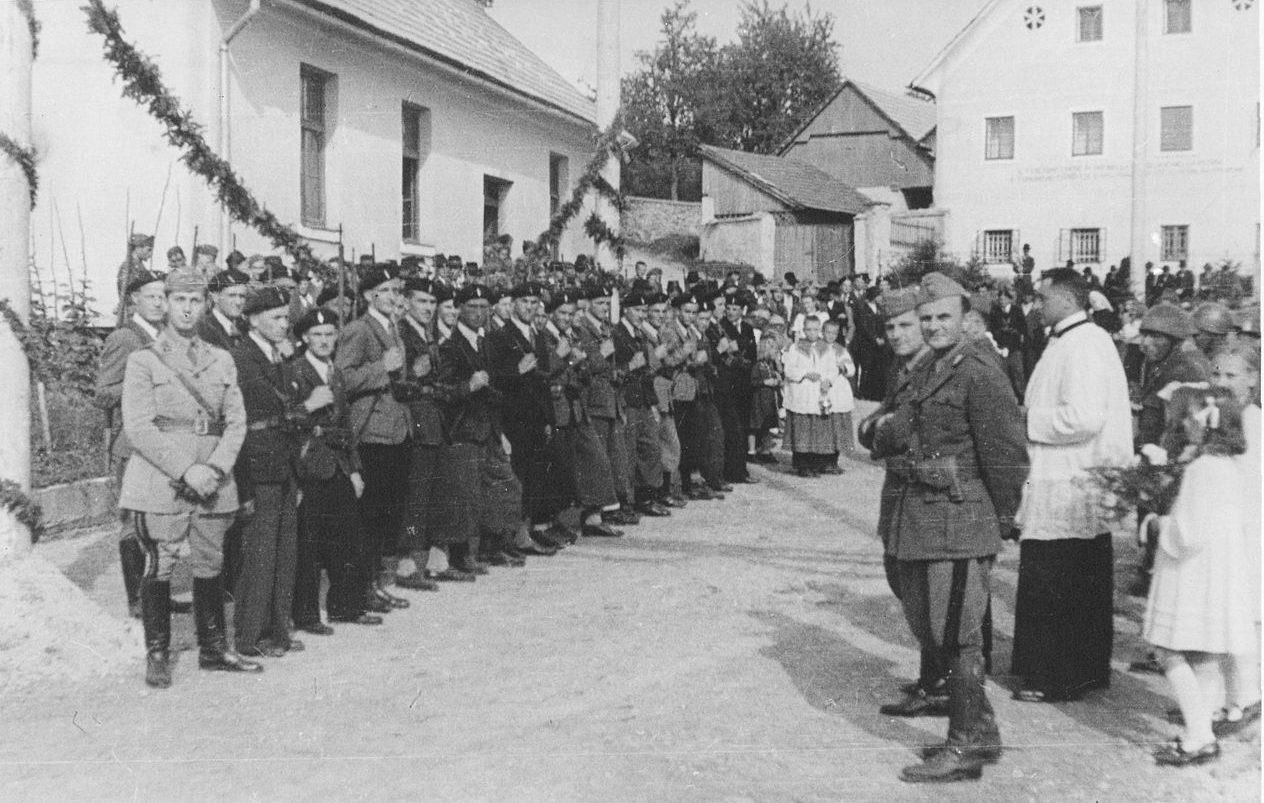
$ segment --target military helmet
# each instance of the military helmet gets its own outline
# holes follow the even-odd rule
[[[1180,340],[1194,335],[1197,331],[1189,314],[1177,307],[1166,303],[1160,303],[1148,309],[1141,320],[1140,331],[1165,335]]]
[[[1258,339],[1260,336],[1260,306],[1249,306],[1241,309],[1237,311],[1235,327],[1240,334],[1247,335]]]
[[[1209,335],[1224,336],[1229,334],[1235,329],[1235,322],[1231,311],[1223,305],[1215,302],[1205,302],[1194,309],[1192,316],[1194,325],[1200,333]]]

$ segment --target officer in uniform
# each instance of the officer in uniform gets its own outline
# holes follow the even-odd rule
[[[651,351],[641,326],[646,320],[648,298],[635,290],[622,299],[622,319],[611,331],[615,348],[614,361],[621,385],[619,389],[625,421],[623,427],[624,451],[629,457],[629,473],[634,480],[635,510],[642,515],[654,517],[670,516],[670,510],[658,501],[663,482],[662,454],[658,439],[657,397],[654,386],[654,376],[650,368]]]
[[[203,277],[189,270],[170,275],[166,288],[169,312],[169,324],[154,342],[128,356],[121,402],[123,429],[132,449],[123,477],[119,505],[134,513],[137,533],[146,555],[141,597],[147,656],[146,682],[157,689],[171,686],[170,647],[170,580],[175,560],[187,556],[192,561],[194,608],[201,669],[257,673],[262,667],[239,657],[227,647],[221,570],[223,536],[239,506],[232,470],[246,432],[246,417],[233,361],[227,353],[203,342],[195,334],[195,322],[206,300]]]
[[[658,413],[657,431],[664,476],[659,500],[665,507],[684,507],[687,503],[680,491],[679,467],[681,462],[681,445],[677,429],[673,390],[675,376],[688,356],[677,340],[675,349],[667,344],[663,336],[665,328],[674,324],[668,320],[669,300],[665,294],[657,292],[647,297],[647,314],[642,330],[649,345],[650,367],[654,375],[653,385],[655,393]]]
[[[328,404],[329,388],[316,388],[306,400],[299,399],[282,353],[282,344],[288,344],[288,295],[278,287],[264,286],[253,288],[246,298],[243,312],[249,323],[249,333],[232,353],[248,418],[248,431],[237,466],[237,478],[245,505],[251,513],[242,530],[242,563],[235,587],[234,630],[238,651],[249,656],[280,657],[287,652],[303,650],[302,642],[291,638],[289,630],[297,562],[297,487],[296,466],[299,450],[298,429],[306,414]]]
[[[364,591],[369,575],[364,535],[356,506],[365,489],[358,453],[353,442],[344,380],[331,359],[338,335],[336,313],[317,308],[307,311],[294,328],[306,348],[291,363],[294,397],[312,400],[302,430],[297,473],[303,498],[299,506],[299,541],[292,617],[296,629],[317,635],[329,635],[334,631],[320,622],[321,569],[330,577],[326,605],[329,621],[369,625],[382,624],[382,618],[366,612]]]
[[[919,290],[917,311],[924,340],[934,353],[915,373],[911,393],[892,413],[893,419],[911,422],[908,448],[894,488],[888,548],[896,557],[901,601],[911,630],[923,648],[936,650],[947,673],[949,728],[947,743],[930,750],[923,764],[906,767],[900,776],[907,782],[941,782],[980,777],[983,763],[1000,757],[1000,733],[984,689],[983,628],[989,601],[989,572],[1020,501],[1028,463],[1023,419],[1008,379],[993,360],[978,352],[988,346],[966,338],[961,330],[969,296],[959,284],[939,272],[924,275]]]
[[[109,455],[116,490],[121,487],[123,472],[130,454],[129,442],[123,429],[120,411],[127,361],[132,353],[153,343],[164,326],[167,298],[163,277],[143,270],[133,274],[128,285],[124,289],[133,311],[130,318],[106,338],[100,358],[93,403],[105,412]],[[120,508],[122,523],[119,546],[123,577],[130,615],[134,618],[141,617],[140,586],[144,568],[144,553],[136,537],[130,512]],[[186,602],[173,609],[181,613],[190,610]]]
[[[897,364],[888,382],[886,395],[881,405],[858,426],[858,437],[862,446],[871,450],[872,460],[886,459],[887,469],[881,495],[878,530],[884,549],[884,566],[889,586],[898,599],[901,594],[892,533],[898,524],[894,517],[904,487],[904,471],[911,442],[912,422],[908,417],[913,389],[912,380],[918,368],[933,358],[933,351],[924,344],[916,311],[917,288],[905,288],[884,292],[878,299],[879,314],[883,317],[887,342],[891,345]],[[891,716],[947,715],[946,673],[940,665],[939,652],[933,648],[922,647],[918,681],[903,688],[904,698],[897,702],[882,705],[879,712]],[[904,411],[905,419],[894,416],[896,410]]]
[[[401,539],[409,492],[409,472],[411,461],[411,423],[408,405],[396,398],[396,386],[404,380],[405,350],[394,316],[403,285],[396,272],[385,266],[372,266],[362,274],[358,288],[369,309],[343,328],[334,360],[345,379],[351,406],[352,427],[363,465],[366,488],[359,505],[370,548],[370,563],[375,580],[368,589],[370,610],[381,613],[410,606],[408,601],[387,592],[378,579],[383,558],[396,552]]]

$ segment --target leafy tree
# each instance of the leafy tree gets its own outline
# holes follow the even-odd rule
[[[716,76],[716,44],[715,39],[699,35],[696,30],[696,13],[690,10],[688,0],[676,0],[660,17],[662,39],[652,52],[643,51],[638,54],[639,70],[622,81],[622,103],[625,125],[640,143],[631,155],[629,163],[629,190],[643,194],[666,195],[673,200],[680,199],[682,176],[686,174],[699,184],[695,192],[700,196],[700,172],[688,163],[695,153],[704,131],[703,111]]]
[[[756,153],[772,153],[841,85],[837,46],[833,40],[834,17],[827,13],[814,13],[810,6],[793,15],[784,4],[775,9],[765,0],[748,0],[742,7],[736,42],[725,46],[719,54],[721,80],[715,84],[719,109],[715,144]]]
[[[969,291],[992,287],[995,281],[978,258],[974,257],[964,263],[944,251],[937,240],[928,240],[915,245],[893,268],[887,278],[892,287],[916,286],[927,273],[940,272],[955,280]]]

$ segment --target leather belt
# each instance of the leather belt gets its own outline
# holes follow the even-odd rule
[[[219,437],[223,435],[225,428],[222,422],[197,421],[193,420],[155,419],[154,423],[160,432],[168,433],[173,432],[180,432]]]
[[[284,422],[281,417],[275,416],[247,424],[247,430],[251,432],[257,432],[277,428]]]

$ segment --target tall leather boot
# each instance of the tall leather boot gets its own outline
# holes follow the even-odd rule
[[[948,660],[949,730],[946,744],[929,750],[924,763],[903,768],[900,779],[912,783],[950,782],[981,778],[983,763],[997,760],[1001,751],[999,730],[984,689],[983,657],[979,650],[967,650]]]
[[[224,605],[224,587],[222,575],[209,578],[193,578],[193,603],[199,649],[199,667],[206,670],[255,673],[262,672],[263,667],[258,663],[247,660],[228,648],[226,636]]]
[[[172,682],[169,653],[170,641],[170,582],[146,578],[140,582],[142,618],[147,654],[146,673],[146,683],[153,688],[169,688]]]
[[[123,580],[128,603],[129,615],[133,618],[140,619],[142,615],[141,596],[141,583],[144,572],[145,558],[143,549],[137,538],[129,536],[121,539],[118,546]]]

